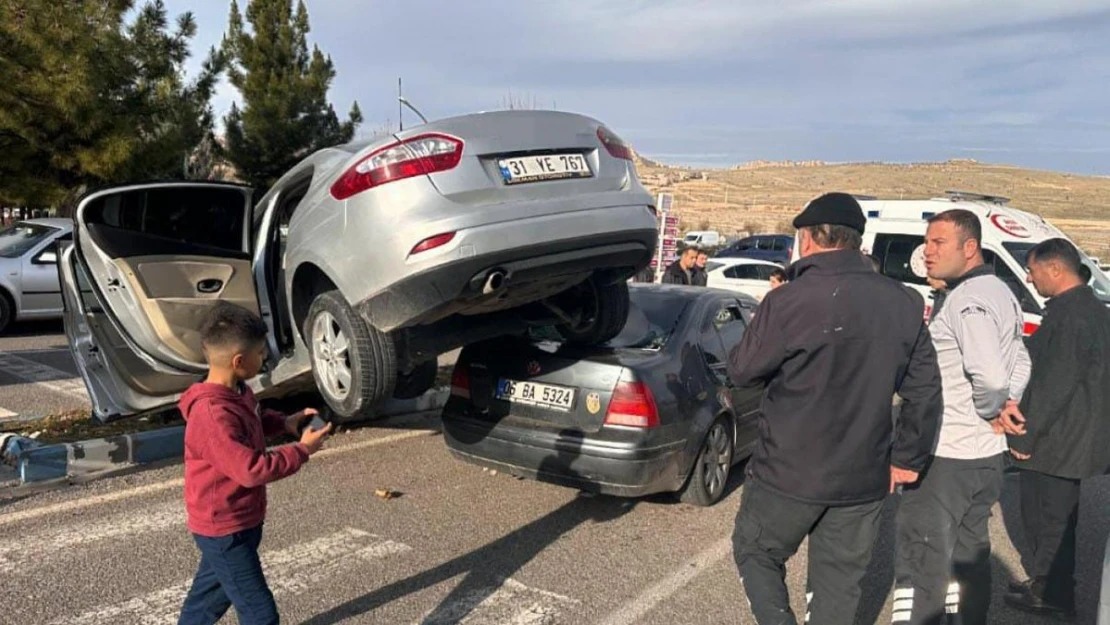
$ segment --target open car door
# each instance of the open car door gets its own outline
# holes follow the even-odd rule
[[[200,322],[215,303],[225,301],[259,312],[251,264],[250,235],[251,189],[231,184],[178,182],[119,187],[92,193],[81,200],[75,215],[74,243],[63,250],[60,265],[63,292],[65,331],[79,370],[89,391],[95,417],[105,421],[171,406],[188,386],[202,378],[206,371],[199,333]]]

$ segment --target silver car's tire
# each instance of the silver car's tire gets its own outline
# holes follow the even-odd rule
[[[304,335],[310,351],[313,373],[318,390],[338,418],[351,419],[370,416],[370,410],[392,394],[396,381],[396,361],[393,342],[391,338],[363,321],[350,307],[337,291],[330,291],[317,296],[310,307],[305,324]]]
[[[621,280],[613,284],[601,284],[595,278],[591,278],[558,297],[565,301],[570,297],[576,302],[581,317],[575,325],[565,324],[557,326],[559,333],[569,342],[587,346],[605,343],[619,334],[626,324],[629,311],[629,288],[626,281]]]
[[[710,427],[696,458],[689,478],[680,495],[681,501],[698,506],[711,506],[720,500],[724,495],[731,472],[734,452],[732,434],[732,430],[725,419],[719,417]]]

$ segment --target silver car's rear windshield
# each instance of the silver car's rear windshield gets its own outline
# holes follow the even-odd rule
[[[23,223],[17,223],[0,231],[0,257],[9,258],[16,258],[21,257],[53,233],[57,229],[37,224]]]
[[[676,296],[675,293],[636,288],[630,290],[630,310],[628,320],[622,332],[609,342],[608,346],[620,349],[660,349],[664,347],[677,326],[691,300],[687,297]]]

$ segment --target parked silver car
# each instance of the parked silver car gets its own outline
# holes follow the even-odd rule
[[[56,319],[62,317],[62,302],[58,272],[56,243],[72,238],[72,223],[69,219],[40,218],[16,222],[0,231],[0,333],[15,321],[42,319]]]
[[[447,119],[374,140],[321,150],[294,167],[255,204],[248,188],[216,183],[167,183],[107,189],[86,196],[77,208],[75,246],[63,256],[67,332],[99,418],[108,419],[166,406],[205,370],[196,327],[215,300],[229,301],[258,311],[271,329],[269,368],[253,383],[260,392],[277,394],[313,373],[316,386],[339,418],[366,415],[381,399],[418,395],[434,383],[437,355],[468,343],[555,322],[568,340],[586,344],[605,342],[622,330],[628,311],[627,279],[648,265],[657,241],[655,210],[634,169],[630,148],[599,122],[578,114],[513,110]]]

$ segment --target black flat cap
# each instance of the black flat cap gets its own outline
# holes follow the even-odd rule
[[[852,195],[839,192],[830,192],[822,195],[810,201],[793,221],[793,227],[799,228],[828,224],[848,227],[863,233],[865,228],[866,218],[858,202]]]

